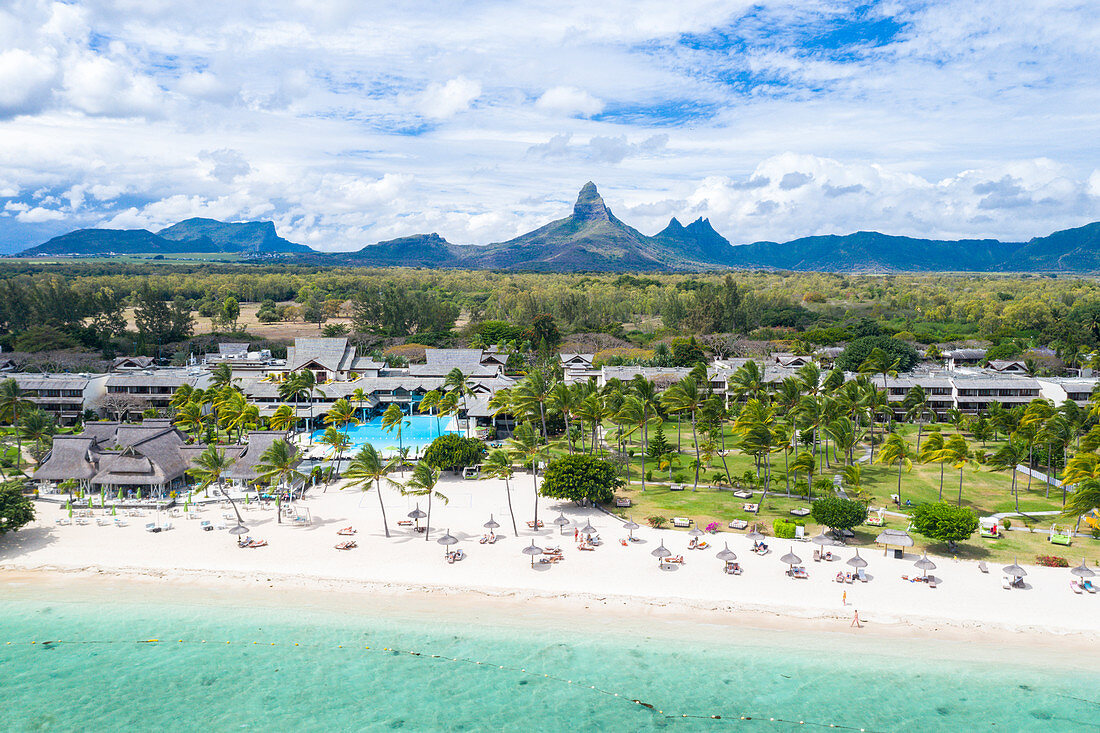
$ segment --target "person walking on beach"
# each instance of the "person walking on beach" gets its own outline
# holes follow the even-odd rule
[[[846,589],[843,593],[842,598],[842,605],[845,606],[847,605],[846,600]]]
[[[850,627],[862,628],[862,624],[859,618],[858,613],[858,609],[854,613],[853,619],[850,625]]]

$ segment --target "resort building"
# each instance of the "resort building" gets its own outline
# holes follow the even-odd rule
[[[78,421],[86,410],[95,410],[105,393],[108,374],[60,374],[26,373],[18,372],[10,375],[24,392],[23,396],[37,407],[53,417],[59,425],[70,425]]]
[[[998,377],[975,375],[956,375],[951,378],[954,388],[955,407],[963,413],[974,414],[986,411],[991,403],[997,402],[1008,408],[1027,404],[1040,397],[1040,386],[1037,380],[1029,378],[1004,376]]]
[[[1049,378],[1041,377],[1036,379],[1040,386],[1040,396],[1052,402],[1057,406],[1068,400],[1075,402],[1079,407],[1088,405],[1091,396],[1097,385],[1098,379],[1089,377],[1067,378]]]
[[[477,349],[440,349],[430,348],[425,350],[425,364],[409,364],[408,371],[409,376],[426,377],[446,377],[455,369],[460,370],[467,378],[472,377],[489,378],[503,375],[507,357],[499,352]]]
[[[385,368],[385,364],[375,361],[369,357],[359,356],[355,346],[349,343],[347,338],[296,338],[294,346],[288,347],[285,365],[281,370],[277,368],[270,371],[295,372],[301,370],[308,370],[314,373],[317,383],[321,384],[329,382],[345,382],[358,376],[375,377]]]
[[[946,368],[950,371],[954,371],[960,367],[975,366],[979,366],[985,359],[987,350],[978,348],[960,348],[941,352],[946,362]]]
[[[174,392],[183,384],[193,387],[206,387],[210,382],[209,374],[198,368],[165,368],[119,372],[107,376],[105,393],[95,406],[104,416],[122,420],[148,409],[154,409],[160,411],[169,409]]]
[[[266,349],[256,351],[250,350],[248,343],[232,342],[218,344],[218,352],[205,354],[202,362],[209,370],[221,364],[228,364],[233,370],[234,374],[243,373],[261,373],[285,366],[285,360],[273,358],[271,351]]]

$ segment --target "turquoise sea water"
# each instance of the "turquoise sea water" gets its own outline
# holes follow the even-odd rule
[[[412,449],[414,453],[421,450],[442,434],[458,431],[456,421],[452,418],[440,418],[428,415],[408,415],[404,418],[409,424],[402,427],[400,445]],[[396,429],[387,432],[382,426],[382,418],[378,416],[369,421],[348,427],[348,434],[354,449],[368,443],[380,450],[396,450],[400,447]],[[315,443],[324,435],[324,430],[316,430],[312,436]]]
[[[401,611],[401,600],[384,610],[330,610],[239,606],[229,603],[42,600],[23,593],[0,599],[0,695],[6,710],[2,727],[8,730],[222,730],[633,731],[821,730],[830,726],[867,731],[1094,730],[1100,721],[1100,673],[1080,661],[988,655],[973,645],[861,639],[834,635],[704,627],[651,637],[609,619],[601,632],[599,619],[586,618],[583,628],[514,617],[505,623],[472,616],[461,607],[434,617]]]

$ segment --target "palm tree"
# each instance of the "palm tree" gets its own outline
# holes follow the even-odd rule
[[[356,416],[359,420],[363,420],[363,404],[367,401],[368,397],[367,393],[360,387],[358,387],[351,393],[351,399],[355,401],[356,405]]]
[[[512,452],[518,456],[525,462],[530,462],[532,472],[534,495],[534,527],[538,529],[538,485],[537,481],[538,463],[544,452],[545,448],[541,443],[539,434],[530,422],[525,422],[515,428],[509,442]]]
[[[382,428],[388,433],[396,429],[399,441],[399,452],[403,451],[403,428],[411,424],[409,421],[405,420],[405,416],[401,409],[395,404],[391,403],[384,412],[382,418]],[[404,464],[402,461],[402,477]]]
[[[440,404],[441,394],[439,390],[434,389],[425,393],[417,405],[417,411],[421,413],[428,413],[433,416],[436,415],[436,411]],[[437,434],[441,433],[438,417],[436,417]]]
[[[857,464],[845,466],[843,473],[843,478],[844,484],[855,491],[857,495],[862,494],[862,467]]]
[[[273,413],[269,421],[270,428],[274,430],[280,430],[285,433],[289,432],[296,423],[297,419],[295,408],[283,403]]]
[[[701,459],[697,431],[697,414],[705,399],[704,395],[700,393],[697,382],[692,376],[686,376],[664,392],[661,397],[662,403],[670,412],[689,412],[691,419],[691,427],[696,457],[695,474],[693,490],[697,490],[699,475],[699,463]]]
[[[546,417],[546,405],[552,392],[553,386],[541,370],[532,371],[512,389],[512,397],[513,403],[518,410],[538,416],[541,421],[543,440],[548,442],[548,435]]]
[[[466,376],[459,368],[455,367],[449,372],[444,381],[444,388],[461,398],[462,409],[467,412],[465,435],[469,436],[469,419],[467,407],[467,397],[470,391],[470,387]]]
[[[347,435],[350,425],[360,423],[356,416],[357,411],[346,398],[342,398],[335,401],[325,415],[324,420],[325,424],[344,429],[345,436]]]
[[[169,404],[173,408],[177,410],[193,400],[193,394],[196,390],[189,384],[184,383],[178,386],[174,392]]]
[[[351,444],[351,440],[345,433],[341,433],[336,427],[330,425],[325,431],[321,438],[318,442],[331,448],[336,458],[334,473],[339,476],[339,468],[343,453]],[[326,490],[327,492],[328,481],[326,481]]]
[[[260,479],[269,485],[285,485],[292,500],[293,496],[292,483],[299,480],[303,480],[307,477],[297,470],[298,460],[295,449],[288,441],[280,439],[273,442],[261,455],[257,466]],[[281,510],[278,516],[278,520],[281,524]]]
[[[750,360],[737,369],[732,376],[730,384],[730,390],[738,400],[749,398],[759,398],[765,389],[764,376],[756,360]]]
[[[218,488],[222,489],[224,475],[233,464],[234,460],[227,457],[225,452],[216,445],[209,445],[194,461],[194,466],[188,469],[187,473],[197,480],[200,488],[206,493],[211,485],[217,484]]]
[[[916,420],[918,425],[918,432],[916,448],[919,454],[925,415],[926,416],[932,411],[925,389],[919,385],[914,385],[906,394],[902,402],[902,407],[906,410],[905,415],[906,420]]]
[[[20,437],[34,442],[35,446],[34,453],[35,460],[39,461],[43,454],[43,443],[48,444],[57,432],[57,427],[52,417],[41,410],[35,409],[26,413],[18,430]]]
[[[918,458],[923,463],[939,462],[941,470],[938,500],[942,501],[942,497],[944,481],[944,460],[941,459],[941,452],[944,447],[944,439],[942,434],[938,430],[930,433],[929,437],[920,451]]]
[[[887,390],[887,376],[897,377],[898,370],[900,365],[900,357],[892,359],[882,348],[874,347],[864,362],[857,367],[860,374],[882,374],[883,378],[883,390]]]
[[[588,427],[591,440],[590,448],[593,453],[598,445],[598,434],[599,428],[606,414],[604,400],[598,392],[594,391],[586,395],[579,403],[577,407],[577,418]],[[584,447],[584,442],[582,437],[582,450]]]
[[[971,455],[970,450],[964,438],[960,435],[953,435],[946,442],[943,449],[940,452],[942,459],[953,463],[953,467],[959,469],[959,483],[958,504],[961,508],[963,481],[963,471],[967,464],[972,464]]]
[[[851,465],[853,456],[852,452],[860,437],[856,430],[855,425],[851,419],[845,416],[841,416],[828,423],[825,429],[827,434],[832,438],[834,445],[843,455],[845,465]]]
[[[1019,513],[1018,473],[1017,468],[1027,457],[1027,446],[1020,440],[1010,440],[995,451],[989,462],[990,466],[996,470],[1009,470],[1011,475],[1011,489],[1013,493],[1015,511]],[[1070,460],[1063,477],[1063,485],[1070,473],[1070,466],[1078,456],[1088,455],[1090,454],[1079,454]]]
[[[213,388],[220,389],[231,386],[234,382],[240,380],[233,376],[232,368],[229,364],[224,362],[217,365],[211,372],[211,384]]]
[[[569,436],[571,422],[576,406],[576,392],[571,386],[559,381],[554,384],[547,398],[547,405],[553,410],[562,414],[565,427],[565,434]],[[572,455],[573,449],[572,442],[566,440],[568,452]]]
[[[34,409],[34,405],[24,396],[25,394],[14,378],[10,378],[0,381],[0,418],[11,422],[16,433],[17,449],[15,465],[16,471],[20,469],[22,456],[21,451],[21,435],[19,429],[21,412]]]
[[[345,475],[350,486],[358,486],[362,492],[368,491],[373,482],[378,497],[383,520],[385,536],[390,537],[383,499],[380,490],[381,481],[393,467],[393,460],[384,461],[375,447],[368,443],[363,445],[353,458]]]
[[[505,450],[496,449],[489,453],[482,467],[482,472],[486,475],[504,480],[506,489],[506,495],[509,512],[513,526],[514,536],[518,536],[518,531],[512,505],[510,489],[510,480],[515,475],[511,456]]]
[[[430,524],[433,498],[437,498],[449,504],[449,499],[436,489],[440,471],[424,461],[419,461],[415,466],[408,481],[402,485],[402,492],[408,495],[417,496],[428,496],[425,536],[426,542],[430,533]]]
[[[812,501],[812,485],[817,463],[812,451],[803,450],[796,455],[793,461],[790,461],[789,470],[795,472],[797,482],[797,473],[806,473],[807,479],[808,499]]]
[[[1068,516],[1076,516],[1075,533],[1078,529],[1082,517],[1100,505],[1100,480],[1092,477],[1077,484],[1073,492],[1069,495],[1063,512]]]
[[[889,465],[896,464],[898,468],[897,493],[899,506],[902,502],[901,481],[903,471],[911,471],[913,464],[913,453],[904,439],[896,433],[890,433],[883,445],[878,458],[875,462]]]
[[[177,413],[174,422],[175,425],[190,433],[197,440],[205,425],[206,421],[203,406],[197,402],[186,402],[178,407]]]

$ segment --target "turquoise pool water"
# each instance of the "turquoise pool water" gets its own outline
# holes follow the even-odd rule
[[[455,418],[439,418],[428,415],[406,415],[405,420],[408,424],[402,426],[400,445],[411,449],[414,454],[421,450],[442,434],[460,432]],[[388,432],[382,426],[382,418],[379,416],[361,424],[349,427],[348,432],[354,449],[368,443],[380,450],[396,450],[400,447],[396,428]],[[317,442],[324,433],[323,429],[313,432],[313,441]]]
[[[22,594],[0,600],[0,692],[7,712],[3,729],[22,731],[210,730],[617,731],[770,731],[842,729],[875,731],[1048,730],[1096,730],[1100,675],[1079,660],[990,658],[973,645],[861,639],[818,633],[696,627],[690,634],[647,636],[609,618],[600,632],[590,616],[579,628],[519,616],[501,625],[440,602],[435,617],[400,610],[347,612],[177,603],[57,601]]]

